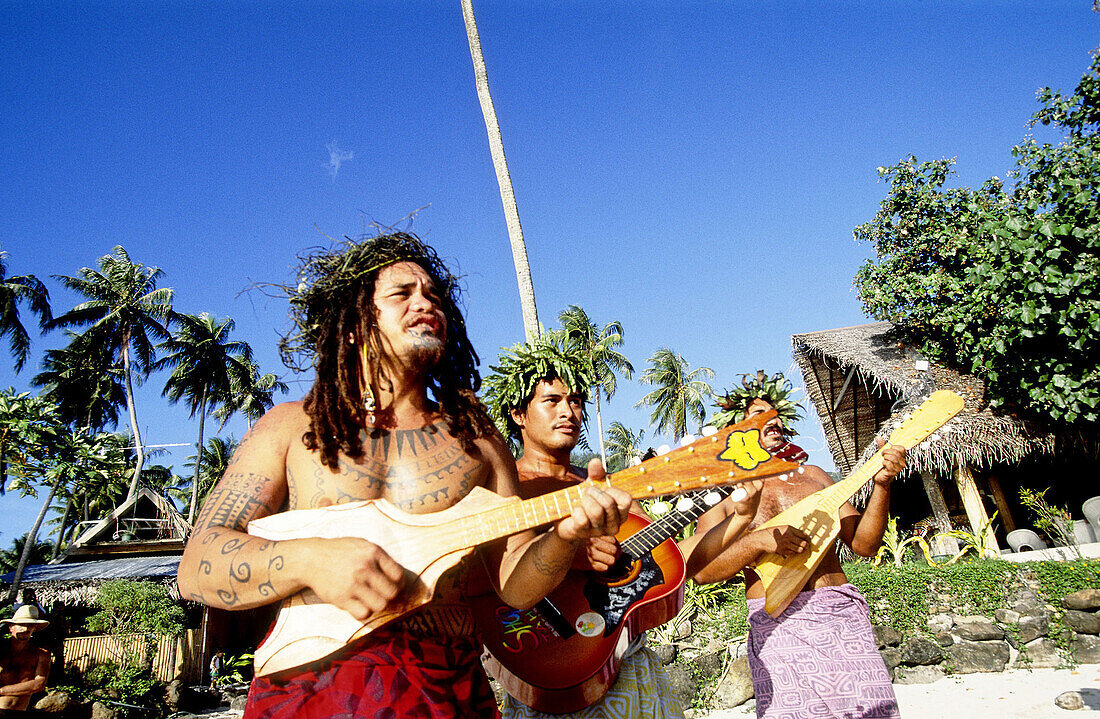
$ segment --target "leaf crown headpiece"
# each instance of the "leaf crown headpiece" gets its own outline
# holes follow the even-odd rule
[[[289,315],[293,326],[279,342],[280,355],[287,366],[299,370],[305,369],[304,365],[315,354],[322,327],[333,308],[355,303],[363,282],[386,266],[405,261],[413,262],[424,268],[437,283],[436,291],[445,304],[457,309],[460,293],[458,280],[447,268],[434,250],[410,232],[395,232],[354,240],[347,238],[331,248],[313,248],[298,256],[297,286],[282,286],[290,303]],[[448,311],[448,321],[455,321]]]
[[[542,334],[531,343],[519,343],[503,350],[496,365],[490,367],[491,373],[483,381],[483,400],[491,417],[503,434],[518,442],[520,438],[519,428],[511,419],[510,412],[523,406],[532,396],[539,381],[558,378],[572,391],[587,399],[592,380],[591,370],[576,343],[560,331],[550,331]]]
[[[792,423],[802,418],[800,411],[804,409],[801,404],[790,400],[792,385],[781,372],[768,377],[763,370],[758,370],[755,375],[741,374],[741,387],[735,386],[723,396],[716,398],[715,405],[720,411],[715,413],[709,424],[721,428],[744,420],[748,408],[752,401],[758,398],[766,400],[775,408],[786,435],[796,434],[792,427]]]

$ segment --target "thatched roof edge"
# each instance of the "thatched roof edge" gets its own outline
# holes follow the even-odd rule
[[[916,362],[925,358],[898,340],[890,323],[880,322],[865,325],[793,335],[791,339],[794,357],[803,373],[807,392],[824,421],[831,411],[813,372],[813,362],[838,372],[847,372],[854,367],[856,378],[899,399],[891,416],[879,433],[884,438],[935,389],[949,389],[961,395],[966,406],[943,430],[908,452],[908,471],[943,474],[962,464],[974,467],[988,467],[1000,463],[1017,463],[1026,458],[1071,450],[1096,456],[1100,450],[1100,438],[1084,431],[1053,430],[1010,414],[991,410],[985,400],[984,384],[976,378],[933,364],[924,373],[915,369]],[[860,463],[867,460],[875,451],[873,443],[863,448]],[[834,457],[841,456],[834,437],[826,433]]]

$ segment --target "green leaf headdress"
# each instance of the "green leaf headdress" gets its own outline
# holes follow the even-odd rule
[[[741,387],[735,386],[722,397],[716,398],[715,405],[720,411],[715,413],[709,424],[721,428],[744,420],[749,405],[758,398],[768,401],[777,411],[783,425],[784,433],[788,435],[796,434],[792,427],[792,423],[802,418],[800,411],[804,409],[801,404],[790,400],[792,385],[781,372],[769,377],[760,369],[754,376],[746,374],[741,375]]]
[[[539,381],[558,378],[574,392],[587,398],[592,381],[591,370],[579,347],[561,332],[550,331],[543,334],[530,343],[519,343],[503,350],[497,365],[490,367],[491,373],[483,381],[483,400],[490,415],[502,433],[518,444],[521,438],[519,428],[511,419],[510,410],[522,407],[531,398]]]

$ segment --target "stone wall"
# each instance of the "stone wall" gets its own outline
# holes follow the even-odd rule
[[[946,603],[932,608],[936,610],[927,620],[926,633],[907,637],[889,627],[874,626],[876,643],[895,683],[933,683],[948,674],[999,672],[1015,668],[1061,667],[1076,664],[1100,664],[1100,588],[1082,590],[1066,596],[1057,607],[1043,602],[1037,590],[1025,582],[1010,607],[998,609],[993,616],[952,613]],[[685,706],[700,704],[710,710],[736,707],[754,697],[744,641],[725,647],[704,646],[690,658],[682,656],[673,664],[679,652],[671,646],[657,647],[658,652],[667,663],[666,670]]]

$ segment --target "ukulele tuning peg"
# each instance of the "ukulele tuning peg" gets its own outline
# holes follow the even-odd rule
[[[701,433],[704,437],[712,436],[717,433],[718,429],[711,425],[709,425],[702,428]]]
[[[671,447],[667,444],[661,444],[656,450],[656,455],[664,455],[671,451]]]
[[[683,447],[687,446],[693,443],[697,438],[693,435],[689,434],[684,436],[681,440],[680,445]]]
[[[748,495],[747,490],[743,487],[739,486],[731,492],[730,496],[733,501],[738,502],[744,500]]]
[[[709,506],[713,506],[722,500],[722,496],[717,492],[712,490],[708,492],[704,497],[704,503]]]
[[[685,496],[680,498],[677,502],[676,509],[681,512],[686,512],[694,506],[694,502],[689,496]]]

